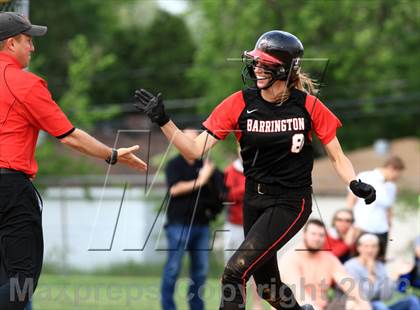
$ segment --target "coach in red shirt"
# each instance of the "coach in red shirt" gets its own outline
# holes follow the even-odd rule
[[[33,25],[24,16],[10,12],[0,12],[0,19],[0,309],[23,309],[36,287],[41,270],[43,255],[43,240],[41,218],[41,199],[31,181],[36,175],[38,168],[34,156],[39,130],[43,130],[58,138],[60,142],[85,154],[106,160],[110,164],[115,164],[117,161],[138,170],[146,170],[146,164],[132,153],[140,147],[134,146],[129,148],[111,149],[80,129],[75,128],[52,98],[45,81],[39,77],[24,70],[29,64],[34,47],[31,37],[45,35],[48,27]]]

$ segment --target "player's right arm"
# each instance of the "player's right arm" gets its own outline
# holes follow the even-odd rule
[[[169,141],[175,145],[175,146],[185,158],[193,160],[201,157],[211,148],[219,141],[212,136],[206,131],[203,131],[200,135],[193,139],[185,135],[176,125],[173,121],[169,120],[165,125],[160,128]]]
[[[227,98],[217,106],[210,116],[203,124],[206,130],[194,139],[188,137],[171,121],[165,110],[161,93],[156,96],[143,89],[135,90],[135,96],[136,102],[134,106],[149,117],[151,121],[159,125],[164,134],[168,139],[181,153],[185,158],[193,160],[201,157],[220,140],[222,140],[233,130],[237,128],[237,122],[240,114],[245,104],[242,96],[242,92],[238,92]]]

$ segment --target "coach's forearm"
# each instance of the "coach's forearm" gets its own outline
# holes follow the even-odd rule
[[[111,148],[102,143],[87,133],[80,129],[75,129],[71,134],[60,140],[60,142],[82,153],[90,156],[99,158],[106,159],[110,157],[112,152]]]

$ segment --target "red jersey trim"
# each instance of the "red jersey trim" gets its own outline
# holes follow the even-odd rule
[[[203,122],[203,126],[211,135],[220,140],[224,140],[231,131],[238,130],[234,133],[239,141],[241,134],[239,131],[238,124],[238,120],[240,115],[245,107],[245,102],[243,96],[242,91],[238,91],[225,99],[216,107],[207,119]]]
[[[341,121],[315,96],[307,94],[306,99],[305,106],[307,110],[311,117],[313,130],[323,144],[325,145],[332,141],[336,136],[337,127],[339,129],[342,125]]]

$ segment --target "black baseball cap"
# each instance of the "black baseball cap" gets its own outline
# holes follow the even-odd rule
[[[28,19],[22,15],[14,12],[0,12],[0,41],[1,41],[19,34],[25,34],[34,37],[41,36],[45,35],[47,31],[47,27],[38,25],[32,25]]]

